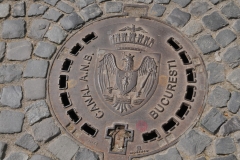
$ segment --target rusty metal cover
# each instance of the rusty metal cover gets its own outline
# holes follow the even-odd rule
[[[163,23],[147,18],[115,17],[95,22],[82,29],[65,43],[61,49],[53,62],[48,83],[50,101],[55,115],[66,131],[78,141],[90,148],[104,153],[104,159],[111,160],[124,160],[153,154],[165,149],[176,143],[177,139],[194,124],[202,112],[206,90],[206,73],[204,65],[200,57],[192,44],[182,35],[174,29]]]

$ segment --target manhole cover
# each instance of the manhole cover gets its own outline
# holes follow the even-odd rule
[[[175,143],[178,138],[192,125],[196,122],[203,109],[204,98],[206,90],[206,72],[202,60],[191,43],[178,32],[165,24],[150,19],[138,18],[115,17],[102,20],[95,22],[84,28],[67,41],[59,52],[54,61],[51,69],[49,83],[49,96],[53,110],[58,120],[67,131],[78,141],[96,151],[104,152],[104,159],[124,160],[153,154],[167,148]]]

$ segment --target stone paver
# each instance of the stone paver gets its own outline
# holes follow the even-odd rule
[[[24,114],[20,112],[14,111],[2,110],[0,113],[0,133],[6,134],[6,133],[10,134],[14,133],[18,133],[22,131],[22,127],[24,118]]]
[[[59,0],[43,0],[44,2],[53,6],[55,6]]]
[[[50,43],[42,41],[41,41],[39,42],[38,42],[36,47],[34,51],[34,54],[39,57],[44,58],[50,59],[56,51],[57,47],[54,45]]]
[[[237,37],[235,33],[228,29],[224,30],[223,30],[217,34],[216,39],[217,42],[223,47],[225,47],[235,40]]]
[[[34,155],[28,160],[53,160],[51,158],[41,155]]]
[[[189,4],[191,4],[189,3],[193,0],[171,0],[174,2],[178,4],[179,6],[184,7],[185,7]]]
[[[77,7],[81,9],[87,6],[96,2],[96,0],[76,0],[76,3]]]
[[[88,21],[97,17],[101,15],[102,15],[103,12],[102,11],[98,5],[97,4],[94,4],[90,5],[87,7],[81,10],[80,13],[83,17],[85,20],[86,21]]]
[[[232,72],[227,75],[227,79],[232,85],[238,89],[240,89],[240,68],[233,70]]]
[[[214,12],[209,15],[204,16],[202,20],[205,26],[209,29],[213,31],[219,30],[220,29],[228,25],[229,23],[224,19],[223,19],[219,13],[215,11],[216,12]]]
[[[44,79],[28,79],[24,81],[24,91],[25,99],[28,100],[36,100],[45,98],[46,94],[46,80]]]
[[[31,136],[33,135],[28,134],[24,134],[24,135],[18,138],[15,143],[16,145],[28,150],[32,152],[36,151],[39,147],[37,143],[35,142],[33,137]]]
[[[34,16],[38,16],[44,14],[45,12],[48,8],[49,7],[40,4],[34,3],[32,5],[31,3],[30,9],[29,7],[28,13],[27,13],[29,17]]]
[[[58,26],[55,25],[53,26],[52,27],[46,34],[46,37],[48,37],[48,39],[52,42],[59,44],[60,44],[66,39],[67,35],[67,33],[62,29]]]
[[[77,152],[74,160],[99,160],[99,158],[97,154],[85,148],[81,149]]]
[[[25,36],[26,28],[26,22],[22,19],[14,19],[12,20],[6,20],[3,22],[2,33],[2,38],[6,39],[23,38]]]
[[[206,2],[194,2],[190,7],[190,13],[195,16],[198,17],[204,15],[207,11],[211,9],[210,5]]]
[[[23,61],[29,59],[30,59],[33,47],[30,41],[22,40],[21,41],[11,42],[7,44],[7,52],[6,57],[8,60]]]
[[[167,4],[171,1],[169,0],[154,0],[154,3],[165,4]]]
[[[212,84],[210,85],[222,82],[225,80],[224,65],[221,65],[223,64],[213,62],[213,63],[208,64],[206,70],[207,68],[208,74],[209,72],[208,80],[209,84]]]
[[[211,159],[212,160],[237,160],[236,156],[234,155],[227,155],[229,156],[224,156]]]
[[[74,8],[70,6],[66,3],[61,1],[59,1],[56,6],[58,9],[64,12],[69,14],[70,12],[71,14],[74,10]]]
[[[143,3],[148,4],[152,3],[153,0],[134,0],[138,3]]]
[[[227,120],[226,117],[224,117],[222,112],[215,108],[212,108],[207,114],[206,116],[202,118],[201,123],[201,125],[205,128],[210,132],[213,134],[215,134],[221,125]]]
[[[221,11],[226,17],[230,19],[233,18],[240,18],[240,8],[233,2],[228,3],[226,6],[223,7]]]
[[[68,31],[73,30],[79,28],[84,24],[84,20],[75,12],[71,13],[71,14],[64,17],[60,20],[60,25],[61,23],[62,28]]]
[[[177,145],[177,148],[180,150],[182,150],[190,156],[197,155],[203,152],[206,147],[209,146],[212,140],[208,136],[203,134],[198,131],[194,130],[191,130],[190,132],[186,134],[183,138],[182,137]]]
[[[209,94],[208,100],[208,104],[209,104],[213,107],[221,107],[219,108],[227,106],[227,103],[230,97],[230,92],[224,88],[222,88],[218,86]]]
[[[28,160],[28,155],[24,153],[20,152],[16,152],[12,153],[6,158],[3,160]]]
[[[43,39],[43,38],[49,27],[50,23],[49,21],[42,19],[35,19],[31,22],[30,31],[28,33],[28,37],[33,38],[31,39],[39,40]]]
[[[32,125],[41,120],[50,116],[50,111],[49,111],[47,103],[46,104],[45,100],[41,100],[37,101],[26,107],[28,108],[25,109],[26,113],[26,116],[28,120],[28,122],[31,126]]]
[[[0,66],[0,84],[7,83],[15,81],[19,81],[19,80],[22,76],[22,69],[21,65],[4,65]]]
[[[122,12],[123,7],[123,3],[119,2],[107,2],[106,1],[105,6],[106,13],[118,13]]]
[[[34,139],[37,141],[42,142],[47,142],[55,137],[60,134],[60,130],[56,125],[54,122],[55,121],[51,118],[47,118],[49,119],[46,119],[40,122],[41,123],[36,123],[36,124],[32,126],[32,130],[34,135]]]
[[[200,38],[198,38],[196,42],[199,48],[203,53],[204,55],[216,51],[220,49],[219,45],[218,45],[211,35],[205,35],[201,36]]]
[[[239,33],[240,33],[240,20],[236,20],[236,22],[235,20],[232,26],[235,31]]]
[[[227,49],[227,50],[223,55],[223,61],[227,63],[229,66],[229,67],[234,68],[238,66],[239,66],[240,62],[240,50],[238,46],[233,47]]]
[[[181,9],[175,8],[167,18],[168,19],[166,19],[168,23],[175,27],[184,27],[186,24],[190,19],[191,15],[189,13],[179,10]]]
[[[154,4],[152,8],[151,7],[151,12],[154,16],[161,17],[165,11],[166,9],[166,7],[162,5],[158,4]]]
[[[7,143],[3,142],[0,141],[0,159],[3,158],[4,155],[6,151],[7,147]]]
[[[10,5],[7,3],[3,3],[5,4],[0,4],[0,12],[1,10],[0,14],[0,18],[4,18],[8,16],[10,11]]]
[[[55,22],[59,20],[59,19],[63,14],[56,10],[56,9],[51,8],[46,12],[45,13],[43,16],[44,19],[46,19],[50,20],[55,21]]]
[[[48,148],[49,151],[61,160],[70,160],[75,154],[78,150],[79,146],[73,141],[65,135],[62,135],[49,145]]]
[[[233,139],[229,137],[224,137],[226,138],[220,138],[216,139],[215,146],[216,154],[219,155],[234,153],[236,151],[236,147],[234,143],[234,140]]]
[[[175,148],[171,148],[169,149],[168,149],[167,153],[163,155],[156,155],[155,158],[157,160],[182,160],[182,158],[177,149]]]
[[[35,60],[33,59],[28,61],[23,74],[23,77],[32,78],[30,77],[39,78],[45,78],[47,74],[48,66],[49,65],[48,61],[44,60]]]
[[[16,3],[13,7],[12,16],[15,17],[24,17],[26,14],[26,3],[24,2],[20,2]]]
[[[22,94],[22,90],[21,86],[7,86],[9,87],[4,87],[2,91],[2,93],[0,101],[3,106],[8,106],[14,109],[21,107],[21,101],[23,96]]]
[[[6,43],[4,42],[0,42],[0,61],[4,58],[6,50]]]
[[[206,158],[205,157],[201,157],[196,160],[206,160]]]
[[[225,136],[226,136],[232,133],[240,130],[240,119],[236,116],[234,117],[229,120],[224,124],[222,125],[219,131],[220,135]]]
[[[233,91],[231,94],[231,97],[229,101],[228,102],[227,107],[229,111],[233,113],[237,113],[240,107],[240,92]]]

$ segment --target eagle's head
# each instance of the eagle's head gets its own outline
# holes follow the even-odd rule
[[[133,70],[134,60],[133,61],[134,55],[132,55],[129,53],[128,55],[124,55],[126,56],[122,59],[124,62],[124,70],[129,71]]]

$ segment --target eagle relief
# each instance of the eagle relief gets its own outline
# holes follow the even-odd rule
[[[131,113],[142,107],[151,97],[155,90],[158,82],[158,78],[160,63],[160,53],[150,53],[145,51],[143,47],[151,47],[154,42],[154,38],[150,39],[150,36],[144,35],[142,33],[148,33],[140,27],[136,28],[134,24],[133,27],[126,27],[118,31],[127,31],[123,33],[117,33],[111,36],[110,37],[111,43],[119,43],[124,44],[128,47],[123,50],[117,48],[116,50],[100,49],[98,50],[96,68],[96,76],[95,80],[97,86],[100,91],[100,95],[107,106],[114,112],[123,116]],[[138,35],[136,32],[142,32]],[[141,48],[141,51],[138,49]]]

